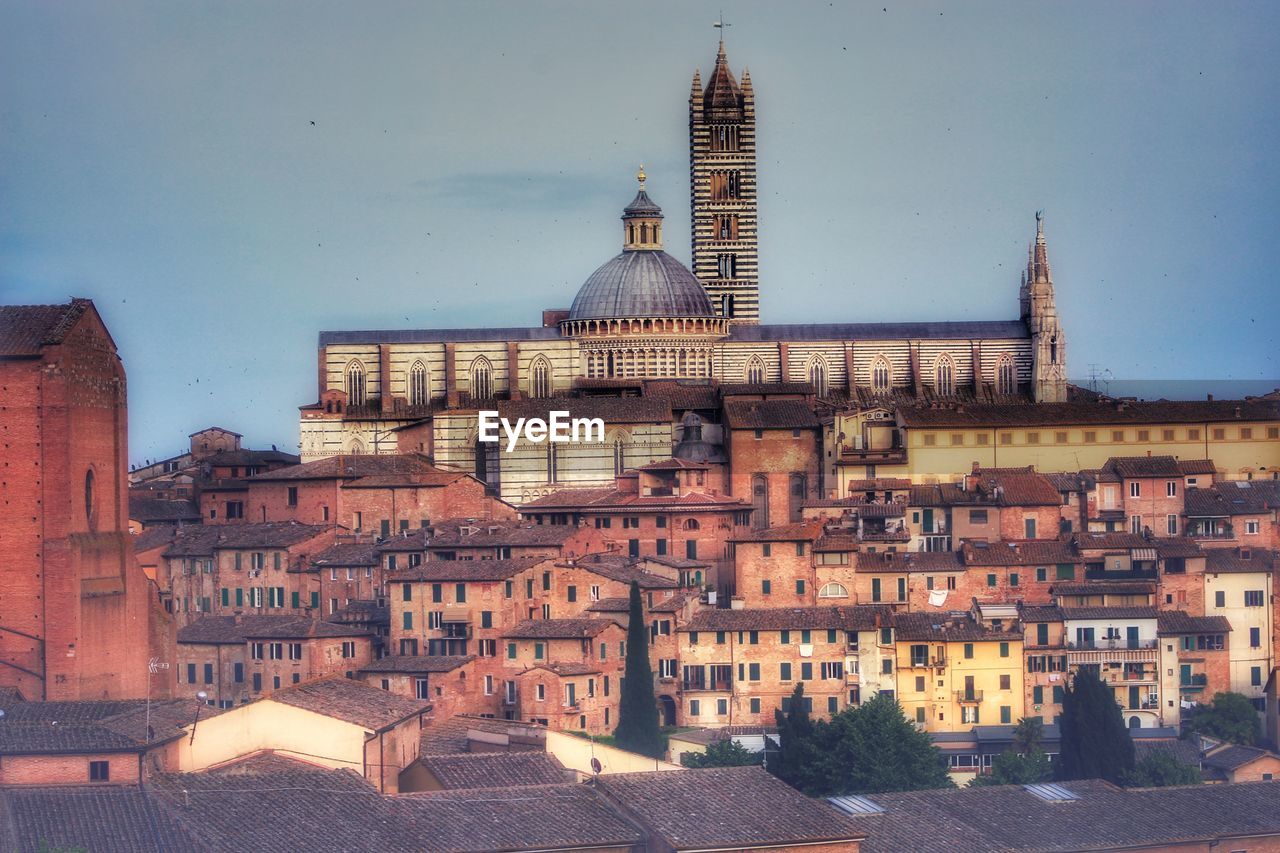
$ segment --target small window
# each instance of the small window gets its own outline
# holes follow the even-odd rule
[[[89,761],[89,779],[93,782],[106,782],[110,780],[110,766],[109,761],[101,760],[103,761]]]

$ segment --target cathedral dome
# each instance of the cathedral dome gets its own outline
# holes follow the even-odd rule
[[[581,287],[572,304],[569,316],[570,320],[658,317],[714,317],[710,301],[702,285],[687,268],[676,259],[659,249],[625,251],[598,268]]]
[[[624,252],[597,269],[581,287],[572,304],[569,321],[632,318],[698,318],[715,316],[704,287],[684,265],[663,251],[661,239],[662,217],[661,209],[645,192],[645,175],[642,166],[637,176],[639,187],[637,195],[624,210]]]

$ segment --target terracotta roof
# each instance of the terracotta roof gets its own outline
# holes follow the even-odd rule
[[[870,479],[849,480],[847,484],[848,491],[897,491],[909,489],[912,484],[909,478],[874,478]]]
[[[591,604],[585,611],[591,612],[614,613],[628,613],[630,605],[628,597],[613,597],[611,598],[603,598]]]
[[[1204,767],[1222,770],[1234,770],[1261,758],[1280,758],[1274,753],[1258,748],[1233,744],[1220,749],[1204,753],[1201,760]]]
[[[1094,619],[1157,619],[1159,614],[1156,608],[1152,606],[1094,606],[1092,607],[1060,607],[1061,611],[1065,620]]]
[[[911,485],[908,505],[914,507],[929,507],[963,505],[978,506],[995,506],[994,497],[989,493],[967,492],[957,484],[950,483]]]
[[[1203,460],[1192,459],[1188,460],[1179,460],[1178,465],[1180,472],[1184,475],[1209,475],[1216,474],[1216,469],[1212,460]]]
[[[1144,789],[1121,789],[1100,780],[1080,780],[1060,783],[1076,799],[1065,802],[1045,800],[1023,786],[1000,786],[866,795],[885,811],[852,819],[869,834],[860,849],[865,853],[907,850],[970,853],[993,851],[1053,851],[1206,846],[1226,838],[1280,834],[1280,814],[1273,806],[1280,794],[1280,782],[1202,785]]]
[[[645,834],[585,784],[557,784],[415,793],[394,799],[395,816],[416,830],[417,849],[455,853],[491,853],[495,851],[596,849],[642,849]]]
[[[1274,566],[1274,557],[1269,551],[1258,549],[1227,548],[1229,549],[1206,549],[1206,572],[1215,573],[1252,573],[1257,572],[1272,573]]]
[[[377,549],[377,544],[373,542],[344,542],[335,544],[313,556],[311,562],[314,567],[356,567],[377,566],[380,561]]]
[[[375,660],[360,669],[360,673],[440,673],[454,671],[475,659],[475,655],[440,655],[420,656],[391,655]]]
[[[906,641],[938,641],[947,642],[970,641],[1021,641],[1024,636],[1017,630],[1000,631],[987,627],[967,614],[968,613],[897,613],[894,617],[895,632],[898,639]]]
[[[602,668],[596,664],[576,662],[549,662],[536,664],[518,674],[520,677],[536,670],[544,670],[559,676],[576,676],[594,674],[602,672]]]
[[[1046,622],[1063,622],[1063,612],[1056,606],[1031,606],[1019,604],[1019,620],[1025,623]]]
[[[892,625],[895,617],[891,608],[881,605],[843,606],[791,608],[707,609],[695,613],[688,623],[677,628],[679,632],[760,631],[802,630],[806,629],[858,631]]]
[[[1075,552],[1071,543],[1057,540],[1025,540],[988,543],[969,541],[962,542],[961,553],[966,566],[1022,566],[1067,563],[1081,563],[1081,558]]]
[[[523,571],[542,563],[551,562],[548,557],[522,557],[499,560],[427,560],[418,565],[401,569],[388,573],[387,582],[424,581],[433,582],[474,581],[498,581],[508,579]]]
[[[253,482],[328,479],[352,480],[363,477],[392,475],[396,477],[412,477],[415,484],[427,486],[444,486],[466,475],[437,468],[423,455],[413,453],[409,454],[371,454],[337,455],[261,473],[249,479]]]
[[[1149,595],[1155,592],[1156,586],[1155,581],[1109,581],[1101,580],[1078,583],[1054,583],[1050,588],[1050,595],[1103,595],[1116,594],[1123,595],[1144,594]]]
[[[608,797],[621,804],[670,849],[682,850],[769,847],[808,843],[853,843],[864,834],[848,819],[825,802],[805,796],[758,766],[679,771],[617,774],[597,776],[593,783]]]
[[[85,312],[93,307],[92,300],[74,299],[68,303],[60,305],[16,305],[0,306],[0,357],[30,357],[38,355],[43,347],[61,344],[67,334]]]
[[[543,525],[524,520],[461,517],[435,520],[428,528],[417,528],[393,535],[378,546],[381,551],[417,551],[438,549],[537,546],[558,547],[579,532],[579,528],[572,525]]]
[[[974,491],[979,499],[986,499],[999,506],[1061,506],[1062,498],[1055,484],[1048,478],[1028,467],[1024,469],[983,469],[975,473],[977,480]]]
[[[652,613],[662,613],[675,612],[681,609],[691,600],[699,599],[701,596],[699,590],[685,590],[676,593],[669,598],[655,601],[653,605],[647,608]]]
[[[18,702],[5,707],[5,720],[0,726],[0,754],[67,754],[131,752],[143,752],[181,736],[184,728],[193,721],[198,707],[202,716],[213,716],[222,712],[192,699],[152,700],[150,710],[151,737],[149,744],[146,725],[147,711],[145,700],[95,701]]]
[[[1182,423],[1202,424],[1212,422],[1280,420],[1280,403],[1260,400],[1246,401],[1219,401],[1089,402],[1043,403],[1032,405],[995,405],[977,404],[958,407],[903,407],[897,412],[901,422],[909,428],[974,427],[978,426],[1018,428],[1031,426],[1108,425]]]
[[[463,753],[451,755],[426,755],[419,761],[444,789],[477,789],[556,784],[573,781],[565,769],[555,757],[547,753],[519,752],[515,753]]]
[[[1186,490],[1184,514],[1192,517],[1261,514],[1280,508],[1280,481],[1225,481],[1208,488],[1191,488]]]
[[[376,731],[385,730],[406,719],[424,714],[430,710],[430,704],[423,701],[401,697],[344,677],[333,677],[311,681],[276,691],[265,700],[286,704]]]
[[[1079,550],[1127,550],[1151,548],[1156,548],[1156,541],[1137,534],[1120,532],[1086,533],[1074,533],[1073,540]]]
[[[168,545],[175,536],[178,528],[173,525],[159,525],[148,528],[133,536],[132,540],[135,553],[140,553]]]
[[[964,567],[957,552],[945,551],[941,552],[857,552],[856,557],[856,572],[915,572],[938,571],[948,572],[963,571]]]
[[[238,620],[233,616],[204,616],[180,628],[177,633],[177,642],[188,644],[233,645],[243,644],[249,637],[262,638],[299,639],[325,637],[345,637],[368,636],[369,631],[345,625],[293,616],[245,615]]]
[[[468,731],[477,731],[509,739],[505,746],[508,751],[545,751],[545,728],[535,723],[510,721],[473,715],[454,715],[445,719],[428,723],[424,728],[420,746],[421,755],[457,754],[469,751],[470,743]]]
[[[596,636],[616,623],[607,619],[572,618],[568,619],[523,620],[501,636],[513,639],[582,639]]]
[[[1185,558],[1206,556],[1201,547],[1194,539],[1182,537],[1156,538],[1154,544],[1159,558],[1174,558],[1178,557]]]
[[[717,510],[741,510],[750,509],[750,504],[733,497],[696,491],[686,491],[679,495],[643,495],[610,487],[563,489],[522,504],[519,508],[523,514],[533,510],[563,509],[580,511],[657,510],[669,507],[691,510],[702,508]]]
[[[731,542],[786,542],[801,541],[812,542],[822,534],[823,528],[822,522],[818,520],[807,521],[741,532],[729,538]]]
[[[679,587],[678,581],[641,569],[639,564],[649,558],[633,558],[614,555],[589,555],[576,561],[576,567],[609,579],[629,584],[633,580],[637,582],[641,589],[674,589]]]
[[[1111,457],[1104,464],[1123,479],[1162,478],[1179,478],[1183,476],[1183,472],[1174,456],[1139,456],[1137,457]]]
[[[726,426],[730,429],[815,429],[821,425],[809,405],[799,400],[774,399],[757,401],[727,400],[723,404]]]
[[[167,557],[192,556],[212,556],[216,550],[261,548],[285,548],[311,539],[334,528],[329,525],[308,525],[291,522],[269,522],[263,523],[204,525],[193,525],[180,528],[170,546],[163,554]]]
[[[160,521],[185,522],[198,522],[202,519],[199,507],[194,500],[175,500],[140,497],[130,493],[128,501],[128,511],[130,520],[146,523]]]
[[[724,383],[719,386],[721,397],[745,396],[754,397],[776,395],[798,395],[811,396],[816,394],[816,388],[811,382],[769,382],[765,383]]]
[[[1229,620],[1222,616],[1195,616],[1182,611],[1161,611],[1157,617],[1157,632],[1159,636],[1172,635],[1208,633],[1227,633],[1231,631],[1231,626]]]
[[[194,828],[185,826],[175,815],[137,786],[99,784],[94,786],[14,786],[0,791],[0,843],[7,850],[20,851],[91,850],[106,853],[138,853],[153,851],[206,849],[207,843]]]

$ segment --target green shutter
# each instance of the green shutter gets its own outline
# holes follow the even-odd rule
[[[291,594],[291,607],[294,609],[300,609],[300,593],[297,591],[293,591]]]
[[[221,588],[221,605],[224,607],[229,607],[230,597],[230,592],[229,588]]]

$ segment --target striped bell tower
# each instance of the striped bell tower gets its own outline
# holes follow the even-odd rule
[[[693,77],[690,104],[691,238],[693,273],[705,287],[716,311],[738,323],[757,324],[759,320],[755,103],[749,72],[744,70],[740,86],[730,70],[721,39],[714,68],[704,89],[699,71]]]

